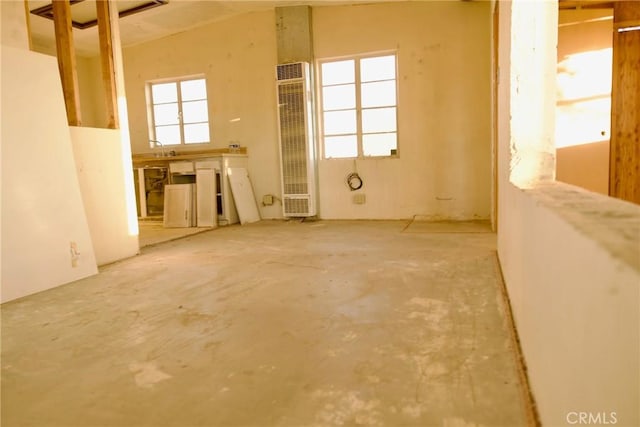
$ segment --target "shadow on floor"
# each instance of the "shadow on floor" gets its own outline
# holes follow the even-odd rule
[[[403,231],[406,233],[492,233],[491,224],[489,221],[482,220],[468,221],[430,221],[416,217],[411,221]]]
[[[213,230],[215,228],[207,227],[171,228],[164,228],[161,217],[160,219],[148,220],[139,220],[139,246],[142,248],[173,240],[207,231]]]

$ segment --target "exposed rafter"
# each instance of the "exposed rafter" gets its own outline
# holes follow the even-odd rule
[[[119,16],[120,18],[138,13],[160,6],[168,4],[168,0],[149,0],[125,9],[119,10]],[[80,29],[85,29],[98,25],[98,17],[96,16],[84,21],[75,20],[72,16],[72,27]],[[53,3],[31,10],[32,14],[53,20]],[[72,6],[76,4],[84,2],[86,0],[70,0],[70,5]]]
[[[590,0],[559,0],[558,6],[560,10],[573,9],[609,9],[613,8],[614,1]]]

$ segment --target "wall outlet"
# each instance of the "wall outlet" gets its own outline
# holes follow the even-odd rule
[[[352,200],[354,204],[365,204],[366,202],[366,195],[363,193],[357,193],[352,196]]]
[[[70,246],[71,266],[74,268],[78,266],[78,265],[80,254],[77,243],[72,241],[70,242]]]
[[[265,206],[269,206],[273,205],[274,202],[273,195],[269,194],[263,196],[262,203]]]

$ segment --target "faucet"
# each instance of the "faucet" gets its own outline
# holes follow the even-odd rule
[[[156,140],[151,140],[149,141],[153,143],[157,146],[160,145],[161,149],[161,157],[165,157],[164,146],[160,141]]]

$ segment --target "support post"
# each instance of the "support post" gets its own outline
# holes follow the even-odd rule
[[[107,122],[107,127],[111,129],[118,129],[119,127],[115,73],[113,55],[112,34],[110,12],[109,10],[112,5],[109,0],[97,0],[96,5],[100,50],[102,77],[105,98],[106,102]]]
[[[57,56],[67,114],[68,122],[70,126],[81,126],[81,115],[76,63],[71,18],[70,4],[69,0],[53,0],[54,27],[55,31]]]
[[[33,45],[31,33],[30,16],[30,12],[28,2],[28,0],[24,0],[25,16],[26,23],[27,37],[28,42],[29,50],[33,50]]]
[[[637,23],[640,19],[640,2],[630,1],[614,2],[613,59],[610,158],[609,185],[609,195],[618,198],[635,203],[640,205],[640,46],[640,30],[624,31],[625,27],[624,23]]]

